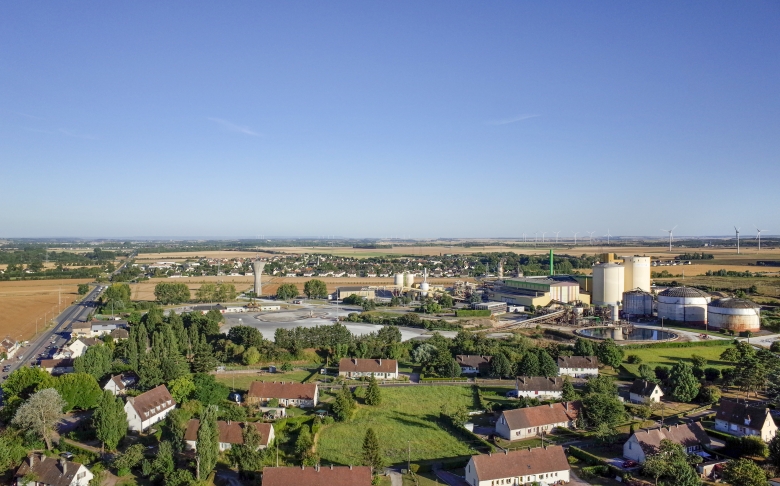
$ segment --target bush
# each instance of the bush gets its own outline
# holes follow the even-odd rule
[[[487,317],[491,316],[491,311],[486,309],[484,310],[460,309],[455,312],[456,317]]]
[[[627,363],[632,364],[640,364],[642,361],[641,357],[635,354],[629,354],[627,358]]]
[[[579,459],[572,455],[571,455],[567,457],[567,460],[569,464],[575,464],[579,462]]]

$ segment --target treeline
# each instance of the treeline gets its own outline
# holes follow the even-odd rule
[[[117,256],[115,252],[103,250],[99,248],[95,248],[92,252],[83,253],[47,251],[47,248],[39,246],[30,246],[12,251],[4,251],[0,252],[0,264],[28,265],[47,261],[64,265],[93,265],[96,263],[105,263],[115,260]]]
[[[676,257],[677,259],[682,260],[710,260],[714,259],[714,255],[712,254],[694,252],[692,253],[684,253]]]
[[[763,277],[763,274],[746,271],[742,272],[723,269],[720,269],[715,271],[709,270],[705,273],[706,276],[729,277],[755,278]]]
[[[487,271],[496,272],[500,261],[504,260],[504,275],[513,275],[520,269],[525,276],[548,275],[550,268],[548,255],[527,255],[508,252],[498,252],[496,253],[476,253],[470,256],[477,258],[482,268],[475,267],[473,271],[477,274]],[[554,270],[556,274],[569,274],[574,273],[575,269],[581,269],[590,268],[597,260],[595,256],[583,254],[579,257],[562,254],[554,256]]]
[[[84,279],[88,278],[92,279],[97,278],[106,273],[107,269],[102,267],[83,267],[70,269],[60,267],[52,269],[48,269],[29,273],[16,267],[9,265],[4,273],[0,275],[0,280],[21,279]]]
[[[345,318],[339,318],[347,322],[360,322],[372,324],[391,326],[397,326],[423,328],[429,330],[460,330],[461,326],[456,323],[450,323],[443,319],[434,320],[428,319],[422,319],[417,313],[407,313],[397,317],[392,317],[385,315],[379,315],[366,312],[360,313],[351,313]]]

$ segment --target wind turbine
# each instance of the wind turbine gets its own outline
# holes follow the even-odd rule
[[[545,238],[544,240],[546,233],[547,232],[542,232],[542,243],[546,242],[545,241]]]
[[[554,232],[556,235],[556,245],[558,242],[558,236],[560,232],[561,231]]]
[[[738,230],[740,229],[735,226],[734,227],[736,232],[737,248],[737,253],[740,254],[739,237],[740,231]]]
[[[591,231],[587,233],[589,233],[589,245],[592,245],[592,237],[594,232],[595,234],[595,231]]]
[[[576,247],[577,243],[577,238],[578,232],[574,232],[574,244]]]
[[[539,231],[535,232],[535,241],[534,239],[535,247],[538,241],[538,235]]]
[[[761,232],[765,230],[758,229],[756,226],[757,231],[758,249],[759,253],[760,252],[761,246]]]
[[[673,251],[672,250],[672,246],[673,234],[674,229],[676,229],[677,225],[670,230],[662,229],[660,230],[669,233],[669,252]]]
[[[526,240],[526,234],[527,233],[523,232],[523,241],[525,244]]]
[[[606,235],[603,236],[606,236],[608,239],[608,247],[610,244],[610,238],[611,236],[609,228],[608,231]]]

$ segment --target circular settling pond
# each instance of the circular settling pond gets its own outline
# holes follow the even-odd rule
[[[643,327],[633,327],[629,333],[624,332],[623,328],[607,327],[595,327],[578,330],[578,334],[597,339],[612,339],[616,341],[662,341],[671,340],[677,338],[676,334],[671,332],[658,329]]]

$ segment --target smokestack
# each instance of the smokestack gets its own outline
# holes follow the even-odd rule
[[[262,294],[262,287],[261,276],[265,263],[258,260],[253,261],[254,279],[254,291],[259,298]]]
[[[549,271],[549,275],[552,276],[554,275],[554,264],[553,249],[550,249],[549,260],[549,264],[550,268]]]

